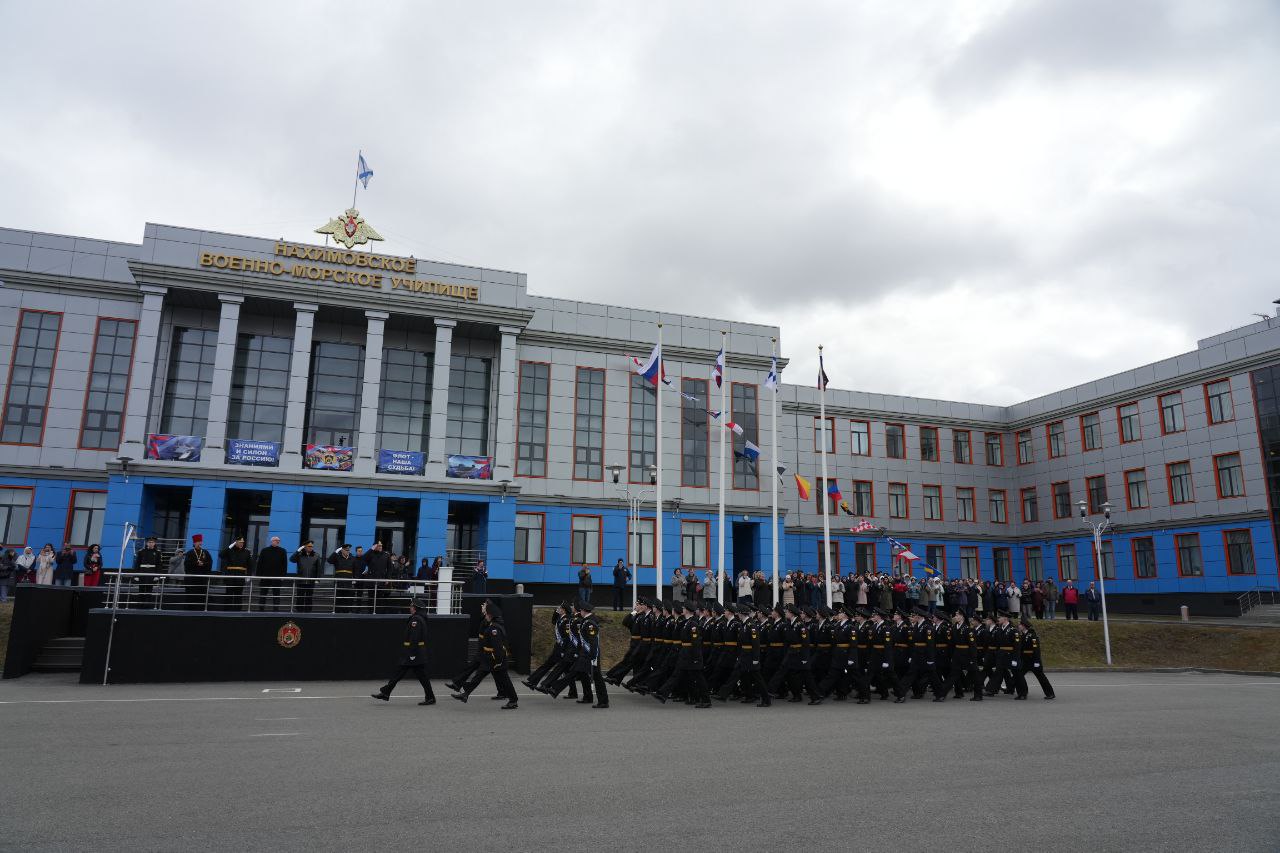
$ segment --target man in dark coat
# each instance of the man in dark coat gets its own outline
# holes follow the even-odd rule
[[[361,584],[363,594],[369,603],[371,612],[376,612],[376,601],[375,588],[380,586],[378,582],[391,576],[391,562],[390,557],[384,550],[381,542],[375,542],[368,551],[363,555],[361,576],[364,580],[373,582]]]
[[[191,536],[193,548],[187,551],[183,559],[183,574],[189,577],[184,578],[183,585],[187,592],[187,610],[204,610],[207,604],[208,586],[208,576],[213,572],[212,555],[203,547],[203,535],[198,533]]]
[[[287,575],[288,561],[288,553],[280,546],[280,536],[271,536],[269,545],[259,552],[256,562],[255,576],[262,578],[259,598],[263,609],[277,609],[286,602],[283,586],[279,581],[269,580],[275,578],[282,578]],[[272,604],[268,607],[268,599]]]
[[[223,583],[224,597],[223,608],[232,611],[240,610],[244,605],[244,590],[247,576],[251,574],[253,560],[251,552],[245,547],[245,538],[238,535],[220,555],[219,573],[224,577]]]
[[[425,697],[418,705],[427,706],[436,704],[431,684],[426,674],[426,633],[425,618],[419,614],[420,609],[425,612],[425,603],[416,597],[410,604],[409,609],[410,614],[402,647],[398,670],[387,683],[377,693],[371,694],[372,698],[388,701],[393,690],[400,680],[407,674],[413,674],[423,686]]]
[[[506,652],[506,634],[498,607],[490,600],[486,600],[482,608],[485,622],[482,632],[480,666],[473,676],[462,686],[462,690],[450,696],[465,703],[484,677],[491,674],[500,696],[505,696],[508,701],[500,707],[504,710],[516,709],[518,705],[518,698],[508,672],[508,660]]]

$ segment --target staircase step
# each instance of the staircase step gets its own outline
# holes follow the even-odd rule
[[[61,637],[49,641],[44,647],[46,649],[70,649],[83,650],[85,643],[85,637]]]
[[[42,663],[37,661],[32,664],[32,671],[39,672],[79,672],[82,668],[81,662],[77,661],[73,663]]]

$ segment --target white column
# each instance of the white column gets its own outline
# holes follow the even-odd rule
[[[515,440],[515,424],[518,374],[517,367],[517,337],[521,330],[517,327],[500,326],[499,330],[501,334],[498,380],[495,456],[495,480],[510,480],[514,478]]]
[[[295,303],[296,318],[290,372],[288,403],[283,445],[280,464],[282,470],[301,470],[303,450],[302,446],[314,323],[318,305],[311,303]]]
[[[366,310],[367,326],[363,380],[355,472],[362,474],[371,474],[375,472],[378,417],[380,398],[381,369],[383,356],[385,323],[389,315],[384,311]]]
[[[205,464],[222,465],[225,460],[226,423],[228,414],[232,372],[238,336],[238,323],[241,306],[244,300],[243,296],[219,294],[221,310],[205,437],[205,444],[202,459]]]
[[[136,460],[145,459],[145,447],[150,405],[152,401],[156,364],[159,357],[158,348],[164,298],[168,288],[142,284],[143,301],[138,323],[134,358],[126,407],[120,455]]]
[[[450,376],[452,337],[457,321],[437,318],[435,322],[436,338],[433,360],[433,380],[428,461],[434,463],[444,463]],[[441,470],[437,469],[437,475],[442,474]]]

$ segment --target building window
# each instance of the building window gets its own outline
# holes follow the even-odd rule
[[[358,437],[363,378],[364,347],[359,345],[331,342],[319,342],[314,345],[311,369],[311,383],[307,415],[308,427],[306,432],[308,444],[355,447]]]
[[[920,441],[920,455],[922,461],[926,461],[935,462],[939,461],[938,432],[937,428],[933,427],[919,427]]]
[[[1118,406],[1117,411],[1120,439],[1121,443],[1127,443],[1141,440],[1141,429],[1137,402]]]
[[[596,566],[601,565],[602,559],[601,526],[601,516],[573,515],[571,519],[571,565]]]
[[[1021,490],[1021,516],[1024,523],[1038,522],[1038,495],[1035,487],[1029,487]]]
[[[1175,534],[1175,548],[1177,559],[1178,573],[1180,577],[1198,577],[1203,576],[1203,561],[1199,537],[1197,533]]]
[[[994,548],[992,552],[993,556],[993,568],[996,580],[1008,582],[1012,581],[1012,565],[1011,552],[1009,548]]]
[[[1086,478],[1086,493],[1089,513],[1094,514],[1101,513],[1103,509],[1102,505],[1108,501],[1105,474]]]
[[[93,544],[101,544],[102,531],[106,508],[107,492],[102,491],[72,490],[68,522],[64,540],[75,547],[86,547]]]
[[[1214,457],[1214,463],[1218,494],[1218,498],[1231,498],[1244,496],[1244,481],[1239,452],[1219,455]]]
[[[282,442],[287,405],[293,340],[282,337],[244,334],[238,336],[231,378],[226,429],[226,438],[273,442]],[[384,379],[383,391],[384,409],[388,400]]]
[[[205,432],[217,344],[217,330],[174,328],[160,427],[161,434],[190,435],[201,435]]]
[[[515,563],[526,563],[539,564],[544,562],[545,518],[544,513],[517,512],[515,516],[515,538],[514,559]]]
[[[1078,572],[1076,552],[1076,546],[1072,544],[1057,545],[1058,576],[1061,582],[1078,580]]]
[[[1030,430],[1024,430],[1017,433],[1017,454],[1018,464],[1028,464],[1034,461],[1032,431]]]
[[[1189,461],[1168,464],[1167,469],[1169,500],[1171,504],[1181,504],[1193,502],[1194,498],[1191,470]]]
[[[1107,540],[1102,543],[1102,548],[1100,553],[1095,553],[1095,560],[1101,567],[1102,578],[1106,580],[1115,580],[1115,572],[1114,545],[1112,540]]]
[[[840,568],[840,544],[838,540],[832,539],[829,543],[831,558],[831,570],[833,574],[838,573]],[[822,539],[819,539],[818,543],[817,566],[817,570],[820,575],[825,574],[826,568],[826,548]]]
[[[957,513],[956,517],[958,521],[970,522],[976,521],[976,516],[974,490],[972,487],[957,487],[955,491],[956,497]]]
[[[639,518],[630,528],[631,539],[629,544],[628,559],[633,565],[641,567],[655,567],[655,533],[656,523],[654,518]]]
[[[629,482],[635,484],[647,484],[649,480],[649,466],[656,465],[656,431],[657,389],[643,377],[633,372],[630,376],[629,409]]]
[[[732,441],[733,477],[733,489],[758,490],[759,480],[756,464],[742,455],[746,440],[759,441],[757,385],[735,382],[731,385],[731,410],[734,422],[743,428],[743,436],[738,436],[733,431],[726,432],[726,440]]]
[[[689,568],[706,568],[708,564],[708,550],[709,522],[701,521],[686,521],[681,521],[681,535],[682,567]]]
[[[25,546],[28,532],[34,490],[26,488],[0,487],[0,543],[11,546]]]
[[[876,500],[872,493],[872,482],[868,480],[854,480],[849,486],[850,491],[849,498],[849,505],[854,514],[868,519],[876,514]]]
[[[1229,380],[1223,380],[1204,384],[1207,413],[1210,425],[1226,422],[1234,419],[1234,412],[1233,403]]]
[[[986,465],[990,466],[1003,466],[1003,435],[999,433],[986,433],[984,436]]]
[[[870,431],[869,422],[855,420],[850,422],[851,450],[851,455],[866,456],[871,456]],[[815,450],[817,449],[815,439]]]
[[[989,490],[989,513],[991,522],[1002,524],[1007,523],[1007,499],[1005,490]]]
[[[1102,444],[1099,414],[1095,412],[1080,416],[1081,445],[1084,451],[1098,450]]]
[[[855,546],[855,572],[862,574],[869,574],[876,571],[876,543],[857,542]],[[818,549],[821,550],[821,542]]]
[[[117,450],[120,444],[127,397],[136,329],[136,321],[100,318],[97,324],[84,413],[82,419],[79,447],[86,449]]]
[[[1256,575],[1256,568],[1250,530],[1241,530],[1229,530],[1224,532],[1224,537],[1226,553],[1227,571],[1229,575]]]
[[[906,483],[888,483],[889,513],[890,518],[901,519],[909,519],[908,487]]]
[[[686,397],[682,397],[681,420],[681,444],[682,486],[693,487],[707,487],[709,477],[709,418],[702,400],[706,399],[708,391],[708,379],[686,379],[681,380],[681,388]]]
[[[482,456],[488,453],[489,416],[492,360],[488,358],[473,356],[460,356],[455,349],[450,358],[450,383],[447,410],[446,439],[445,454],[476,455]]]
[[[954,462],[958,464],[971,464],[972,460],[971,445],[971,436],[969,431],[957,430],[953,430],[953,454]]]
[[[1124,472],[1126,495],[1126,506],[1128,510],[1144,509],[1149,507],[1149,501],[1145,468],[1133,469]]]
[[[901,424],[886,424],[885,428],[886,450],[886,455],[890,458],[900,459],[905,458],[905,427]]]
[[[1134,563],[1135,577],[1141,579],[1157,578],[1157,567],[1156,556],[1153,537],[1140,537],[1132,540],[1132,544]]]
[[[1058,421],[1047,425],[1046,429],[1048,450],[1048,454],[1050,458],[1058,458],[1065,455],[1065,431],[1063,422]]]
[[[605,373],[603,369],[578,367],[576,372],[574,432],[574,459],[573,478],[579,480],[602,480],[603,474],[605,396]]]
[[[433,353],[384,347],[380,391],[381,401],[378,428],[380,449],[420,452],[427,452],[429,439],[434,357]],[[287,384],[282,388],[282,400],[287,393]],[[288,357],[286,352],[284,360],[287,371]],[[287,382],[287,372],[282,378]]]
[[[1178,433],[1184,431],[1185,427],[1182,396],[1180,390],[1160,396],[1158,400],[1160,411],[1162,434]]]
[[[1071,503],[1071,495],[1069,482],[1052,483],[1053,509],[1055,519],[1069,518],[1072,512]]]
[[[960,549],[960,561],[961,577],[972,579],[980,578],[980,570],[979,551],[977,547],[971,546],[962,546]]]
[[[20,314],[11,363],[8,389],[6,394],[2,429],[0,437],[4,443],[37,445],[41,443],[58,347],[62,314],[24,309]]]
[[[937,571],[936,572],[945,579],[947,575],[946,568],[946,558],[945,547],[941,545],[926,545],[926,563]]]
[[[923,517],[927,520],[943,520],[941,485],[922,485],[922,505]]]
[[[814,433],[814,451],[819,453],[825,444],[827,453],[834,453],[836,448],[834,431],[835,417],[826,417],[825,423],[821,418],[813,417]]]
[[[1033,582],[1039,582],[1044,579],[1042,551],[1040,547],[1029,547],[1024,550],[1025,573],[1026,577]]]
[[[547,455],[550,365],[538,362],[522,362],[520,368],[518,399],[518,426],[516,476],[545,477],[547,473]]]

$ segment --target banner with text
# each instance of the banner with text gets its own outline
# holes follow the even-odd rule
[[[379,473],[422,476],[425,472],[425,457],[423,453],[411,451],[387,450],[379,449],[376,470]]]
[[[279,463],[280,443],[267,441],[236,439],[228,439],[226,443],[226,463],[231,464],[270,467],[276,467]]]

